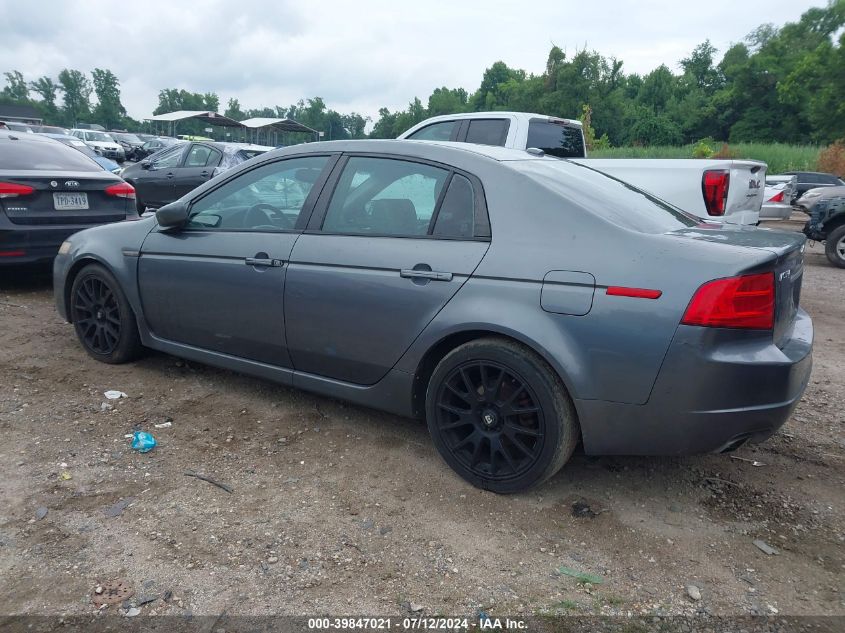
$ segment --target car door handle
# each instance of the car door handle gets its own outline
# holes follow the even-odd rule
[[[245,264],[253,266],[266,267],[281,267],[284,263],[284,261],[279,259],[262,258],[250,257],[246,257],[245,260]]]
[[[166,174],[166,176],[168,179],[173,178],[174,174],[173,172],[170,172]]]
[[[199,174],[203,177],[209,177],[209,175],[210,175],[208,171],[203,171]]]
[[[405,269],[400,269],[400,277],[412,279],[420,279],[442,281],[451,281],[453,277],[453,274],[449,272],[442,272],[427,270]]]

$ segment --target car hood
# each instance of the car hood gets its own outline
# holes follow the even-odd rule
[[[91,141],[86,141],[87,144],[91,146],[104,148],[107,149],[120,149],[120,145],[115,142]]]
[[[845,196],[845,186],[833,186],[829,187],[820,187],[807,190],[802,196],[801,200],[808,197],[812,199],[826,199],[836,197],[841,197]]]

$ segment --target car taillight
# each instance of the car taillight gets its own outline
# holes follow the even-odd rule
[[[681,324],[710,327],[755,329],[772,329],[774,321],[775,293],[774,272],[713,280],[705,284],[698,289],[687,308]]]
[[[775,195],[771,198],[770,197],[769,202],[772,202],[779,203],[783,202],[784,197],[784,193],[785,192],[781,191]]]
[[[0,182],[0,198],[8,198],[31,194],[35,191],[34,187],[12,183]]]
[[[704,172],[702,179],[702,188],[706,209],[709,215],[714,216],[723,216],[725,212],[730,178],[730,174],[728,170],[708,170]]]
[[[133,186],[126,182],[122,182],[106,187],[105,192],[108,195],[124,198],[135,198],[135,190]]]

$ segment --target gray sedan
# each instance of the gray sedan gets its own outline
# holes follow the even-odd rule
[[[506,494],[547,480],[567,462],[580,440],[588,454],[683,454],[726,451],[768,438],[786,421],[805,389],[811,372],[812,323],[799,304],[805,238],[799,234],[704,223],[630,186],[581,165],[535,153],[474,145],[391,140],[315,143],[268,152],[225,173],[140,221],[90,229],[76,234],[63,245],[54,265],[56,303],[61,316],[72,322],[82,346],[93,357],[109,364],[130,361],[146,347],[426,421],[435,445],[449,465],[472,484]]]

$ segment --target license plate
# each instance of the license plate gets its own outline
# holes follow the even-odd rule
[[[53,193],[55,210],[78,210],[89,209],[87,193]]]

